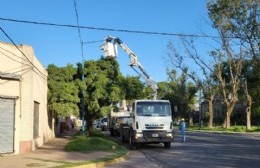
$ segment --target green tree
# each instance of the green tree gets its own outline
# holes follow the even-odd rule
[[[158,85],[158,97],[159,99],[164,98],[165,98],[166,95],[172,92],[171,88],[169,87],[169,83],[166,81],[162,82],[159,82]]]
[[[227,109],[227,114],[225,122],[227,129],[230,125],[230,116],[232,112],[234,105],[237,101],[237,94],[238,88],[241,82],[241,69],[243,61],[247,59],[258,60],[259,58],[259,34],[260,36],[259,27],[259,5],[258,0],[236,0],[232,1],[224,0],[213,0],[208,3],[209,16],[213,23],[213,27],[217,29],[220,34],[221,38],[221,44],[222,50],[219,49],[212,52],[212,54],[215,59],[218,72],[217,72],[216,76],[217,76]],[[232,89],[229,94],[226,88],[227,84],[224,80],[221,70],[222,66],[220,61],[227,62],[230,76],[230,84],[232,85]],[[249,109],[247,112],[247,127],[250,128],[250,118],[251,112]],[[252,98],[245,89],[247,96],[248,105],[252,105]]]
[[[248,90],[249,94],[252,98],[252,114],[253,120],[255,124],[260,121],[260,59],[258,58],[254,58],[256,59],[252,59],[251,63],[252,67],[251,71],[249,71],[249,73],[247,77],[246,77],[248,84]]]
[[[197,89],[202,91],[203,95],[203,99],[208,102],[209,118],[208,126],[211,128],[213,127],[213,119],[214,115],[213,110],[213,101],[216,94],[216,85],[213,79],[213,71],[211,67],[202,59],[203,57],[198,54],[200,52],[198,52],[194,43],[194,39],[193,38],[189,39],[182,37],[181,36],[181,40],[185,50],[185,56],[179,54],[179,53],[172,42],[169,42],[167,47],[168,49],[168,56],[170,64],[171,67],[177,68],[187,75],[191,80],[196,83],[197,87]],[[198,66],[201,71],[202,75],[194,71],[191,71],[184,63],[186,62],[185,57],[190,58],[194,62],[196,66]]]
[[[79,103],[78,93],[78,89],[73,77],[76,73],[76,69],[71,65],[67,65],[66,67],[58,67],[52,64],[48,66],[48,109],[52,111],[53,112],[55,117],[64,117],[72,115],[76,115],[76,117],[79,113],[79,110],[77,104],[78,103]]]
[[[251,57],[259,57],[259,49],[260,51],[259,44],[260,31],[259,22],[259,0],[231,0],[233,1],[227,0],[212,0],[207,4],[209,16],[213,23],[213,27],[219,30],[223,29],[226,33],[226,37],[233,37],[238,39],[243,46],[248,49]]]
[[[197,89],[193,83],[188,81],[187,73],[183,72],[182,73],[180,77],[177,77],[177,71],[175,70],[168,70],[168,75],[169,81],[168,85],[170,89],[170,90],[165,93],[163,99],[169,99],[173,107],[171,108],[175,110],[177,106],[177,112],[175,111],[173,115],[173,117],[182,117],[189,118],[189,125],[192,126],[193,124],[193,118],[191,114],[191,113],[195,108],[196,99],[196,95]]]
[[[115,60],[111,60],[102,58],[96,61],[86,61],[84,64],[84,84],[82,85],[80,81],[82,74],[82,69],[81,64],[78,64],[78,72],[77,76],[79,85],[81,85],[81,89],[84,88],[84,93],[85,117],[87,124],[86,135],[88,135],[89,131],[92,127],[92,123],[94,119],[97,119],[103,116],[107,116],[110,112],[113,107],[111,105],[115,104],[120,101],[123,97],[123,93],[120,84],[122,78],[117,61]]]
[[[260,76],[260,60],[252,59],[254,60],[251,60],[245,61],[244,65],[242,69],[243,80],[243,84],[242,86],[245,94],[244,96],[242,91],[242,93],[240,93],[241,100],[242,99],[249,104],[252,103],[252,123],[256,124],[259,120],[260,118]],[[251,98],[252,98],[252,101],[246,101]],[[246,96],[250,95],[250,97],[249,98]],[[258,63],[258,66],[254,66],[257,65]],[[249,106],[248,106],[249,108],[251,107]]]
[[[144,84],[139,80],[139,77],[130,76],[126,76],[128,77],[123,78],[121,85],[124,94],[124,98],[127,100],[129,100],[142,99],[146,97],[145,88]]]

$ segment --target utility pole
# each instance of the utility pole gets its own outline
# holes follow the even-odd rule
[[[84,83],[85,85],[84,78],[84,59],[82,59],[82,85],[83,83],[82,87],[82,91],[81,89],[82,94],[81,101],[81,108],[82,122],[82,136],[86,135],[85,134],[85,126],[84,122],[85,118],[84,116],[85,114],[85,110],[84,106],[85,106],[84,100],[85,102],[84,95]],[[83,45],[83,43],[80,44]]]
[[[201,128],[201,121],[202,113],[201,115],[202,111],[202,107],[201,102],[202,104],[201,99],[202,96],[201,89],[200,87],[199,96],[199,108],[200,106],[199,111],[199,131]]]
[[[78,33],[80,44],[81,53],[82,59],[82,85],[83,83],[82,88],[81,106],[82,122],[82,136],[86,135],[85,134],[84,116],[85,114],[84,109],[85,111],[84,106],[84,83],[85,85],[84,78],[84,56],[83,47],[83,43],[80,30],[79,21],[77,8],[77,4],[76,0],[72,1],[74,2],[74,6],[76,18],[77,24]]]

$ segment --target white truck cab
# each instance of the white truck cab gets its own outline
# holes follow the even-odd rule
[[[129,122],[129,127],[125,127],[125,128],[122,132],[123,137],[124,137],[123,141],[128,141],[130,149],[135,148],[137,144],[148,143],[163,143],[166,148],[170,148],[173,139],[172,120],[172,116],[170,104],[168,100],[136,100],[133,104],[132,112],[130,113],[131,119],[130,124]]]

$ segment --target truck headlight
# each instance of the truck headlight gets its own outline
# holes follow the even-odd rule
[[[135,138],[142,138],[143,137],[143,133],[136,133]]]
[[[172,133],[167,133],[166,136],[168,137],[172,137]]]

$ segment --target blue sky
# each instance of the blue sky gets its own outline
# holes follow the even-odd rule
[[[210,26],[206,23],[204,19],[208,20],[206,5],[207,0],[76,0],[79,17],[79,24],[83,26],[98,27],[115,29],[134,30],[171,33],[196,34],[201,34],[201,30],[208,34],[213,35]],[[74,65],[82,60],[80,45],[77,29],[17,23],[0,20],[0,25],[17,44],[27,44],[32,46],[37,57],[45,67],[52,63],[58,66],[65,66],[69,63]],[[172,36],[153,35],[117,32],[113,32],[97,30],[81,29],[81,35],[84,42],[104,40],[107,35],[118,37],[138,56],[140,62],[153,79],[158,82],[167,80],[166,70],[167,62],[166,57],[167,45],[170,40],[182,48],[177,36]],[[73,0],[25,0],[21,1],[17,0],[1,0],[0,13],[0,17],[21,20],[25,20],[51,23],[76,25],[76,18],[74,9]],[[97,43],[85,44],[83,47],[85,60],[98,60],[103,53],[100,49],[102,42]],[[121,71],[125,75],[137,75],[128,65],[130,61],[127,55],[120,49],[118,59]],[[203,43],[208,39],[200,39],[202,43],[198,46],[201,53],[206,55],[207,52]],[[4,35],[0,31],[0,40],[6,42],[10,42]],[[186,64],[192,66],[191,62]]]

